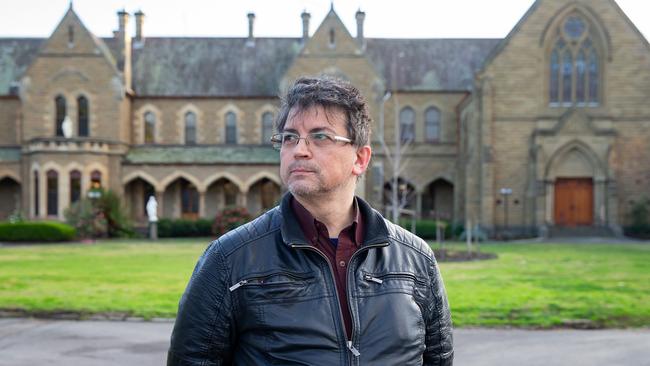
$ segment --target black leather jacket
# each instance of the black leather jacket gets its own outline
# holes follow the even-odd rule
[[[306,240],[289,203],[290,195],[286,193],[280,205],[248,224],[244,225],[212,242],[198,262],[180,302],[178,314],[171,339],[167,365],[395,365],[452,365],[453,355],[451,318],[442,279],[432,252],[424,241],[386,220],[362,200],[358,199],[366,229],[365,240],[348,265],[348,296],[353,325],[351,341],[346,336],[332,270],[326,257]]]

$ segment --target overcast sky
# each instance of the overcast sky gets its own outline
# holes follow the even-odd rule
[[[247,13],[253,11],[256,15],[254,35],[262,37],[300,37],[302,30],[300,14],[304,9],[312,14],[310,34],[314,32],[330,8],[330,0],[185,0],[181,2],[166,0],[74,0],[74,9],[91,32],[102,37],[110,36],[117,25],[116,11],[123,8],[131,13],[141,9],[146,15],[144,36],[219,36],[242,37],[247,35]],[[334,7],[352,35],[356,34],[355,13],[359,8],[366,12],[365,33],[367,37],[390,38],[504,38],[534,1],[530,0],[333,0]],[[69,6],[69,0],[0,0],[0,37],[48,37]],[[618,4],[646,37],[650,36],[650,0],[617,0]],[[133,19],[131,25],[133,33]]]

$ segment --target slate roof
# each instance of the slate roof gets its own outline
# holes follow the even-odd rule
[[[177,96],[277,96],[280,80],[301,48],[300,40],[289,38],[256,38],[254,47],[247,46],[247,38],[147,38],[142,48],[133,50],[133,87],[136,95]]]
[[[133,45],[133,88],[137,96],[193,97],[254,97],[258,96],[277,97],[281,79],[302,47],[300,38],[256,38],[254,47],[247,44],[248,38],[147,38],[142,46]],[[368,38],[366,53],[390,89],[422,91],[450,91],[471,90],[474,74],[499,42],[499,39],[376,39]],[[10,94],[11,81],[18,81],[36,54],[44,39],[0,39],[0,95]],[[103,38],[99,44],[112,50],[114,43],[112,38]]]
[[[39,38],[0,38],[0,95],[16,94],[10,91],[12,82],[19,81],[23,74],[34,58],[44,40]]]
[[[222,145],[218,146],[210,145],[204,146],[140,146],[131,148],[125,158],[125,163],[138,164],[237,164],[279,164],[279,153],[270,146],[250,145]]]
[[[495,46],[499,43],[500,39],[367,39],[367,54],[379,73],[383,75],[388,88],[396,90],[435,91],[447,91],[468,90],[472,89],[474,75],[482,66],[484,61]]]
[[[21,153],[21,148],[19,147],[0,147],[0,163],[4,162],[11,163],[18,162],[20,161]]]

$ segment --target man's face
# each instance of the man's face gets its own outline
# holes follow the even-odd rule
[[[339,142],[327,147],[317,147],[313,144],[307,145],[303,138],[296,146],[282,147],[280,154],[281,159],[280,170],[282,179],[290,192],[296,196],[310,198],[335,193],[345,187],[355,186],[358,173],[357,150],[352,144]],[[283,132],[293,132],[305,138],[309,133],[324,132],[348,138],[345,115],[342,110],[335,108],[325,109],[321,106],[315,106],[298,112],[294,107],[289,114]]]

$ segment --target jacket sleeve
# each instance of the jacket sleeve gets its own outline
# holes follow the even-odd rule
[[[219,249],[219,241],[214,241],[199,260],[180,302],[177,316],[172,334],[167,362],[167,366],[212,365],[229,365],[231,361],[231,355],[234,337],[232,323],[232,300],[229,289],[229,273],[222,250]]]
[[[424,355],[424,365],[433,366],[452,365],[454,353],[453,350],[453,340],[451,315],[444,285],[438,266],[434,259],[430,266],[432,298],[426,317],[426,335],[425,337],[426,347]]]

